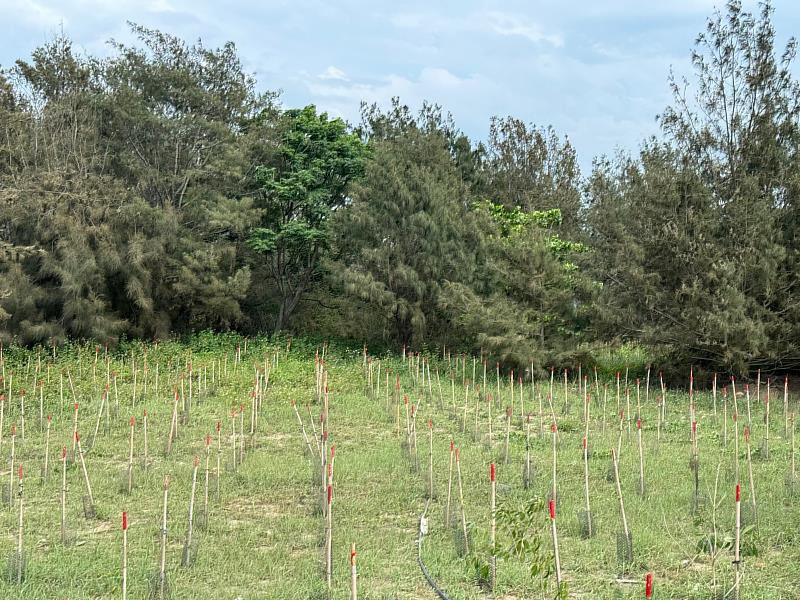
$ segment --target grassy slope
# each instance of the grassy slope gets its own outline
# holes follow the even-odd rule
[[[80,599],[118,596],[120,553],[119,513],[127,508],[130,520],[130,598],[145,597],[156,566],[162,477],[171,474],[168,570],[174,598],[323,598],[321,568],[323,531],[311,465],[289,400],[304,406],[314,398],[313,349],[296,349],[272,373],[258,435],[238,473],[223,472],[221,502],[213,502],[210,530],[198,533],[198,561],[189,569],[178,567],[186,524],[193,455],[204,456],[203,439],[220,416],[226,434],[230,408],[248,401],[253,369],[234,370],[229,357],[229,376],[193,410],[189,427],[182,428],[170,458],[161,455],[168,427],[170,390],[176,369],[166,376],[169,357],[186,357],[187,349],[172,344],[148,355],[161,363],[161,389],[131,407],[132,381],[129,363],[120,356],[111,367],[119,372],[120,412],[107,435],[101,425],[97,446],[86,456],[100,518],[88,522],[81,514],[82,479],[78,467],[68,469],[69,528],[77,543],[65,549],[59,542],[60,445],[69,439],[71,395],[67,388],[63,408],[59,402],[58,370],[70,369],[81,408],[83,439],[91,438],[100,401],[91,373],[92,351],[83,350],[82,376],[75,354],[60,357],[45,388],[46,412],[54,413],[50,480],[44,485],[38,479],[44,445],[38,423],[38,398],[27,394],[27,440],[19,447],[25,469],[27,579],[20,593],[3,578],[0,582],[0,597]],[[466,511],[477,546],[485,546],[488,534],[488,463],[500,458],[503,419],[496,420],[495,449],[473,438],[474,415],[470,401],[466,434],[462,434],[463,394],[459,379],[455,412],[440,406],[435,384],[433,401],[414,388],[411,378],[403,371],[403,390],[422,402],[418,419],[421,473],[413,473],[383,399],[368,396],[359,354],[336,349],[329,358],[332,436],[337,446],[334,511],[334,598],[348,598],[350,542],[357,543],[361,598],[433,598],[416,565],[416,524],[424,506],[427,454],[426,418],[433,418],[437,499],[430,506],[430,529],[423,555],[433,574],[453,598],[482,598],[442,523],[450,436],[462,448]],[[634,537],[635,564],[627,578],[641,580],[646,570],[654,571],[658,598],[708,598],[711,573],[708,559],[696,551],[697,542],[710,528],[714,475],[721,459],[718,520],[722,529],[730,531],[732,518],[731,448],[723,455],[707,395],[700,400],[701,483],[708,501],[701,519],[691,519],[687,396],[670,393],[670,424],[659,449],[655,448],[655,406],[643,407],[648,496],[643,500],[635,494],[639,469],[634,436],[623,435],[621,473],[628,517]],[[608,401],[606,435],[601,435],[601,403],[593,402],[591,480],[592,507],[598,535],[590,540],[580,540],[575,512],[583,506],[580,406],[573,398],[571,413],[560,420],[559,471],[561,558],[571,594],[582,597],[643,598],[643,584],[617,583],[615,532],[620,528],[614,486],[606,481],[610,447],[617,439],[611,423],[617,400]],[[753,462],[759,510],[758,556],[745,558],[744,598],[792,598],[793,566],[800,560],[798,503],[785,501],[784,483],[788,465],[788,445],[782,436],[782,398],[773,403],[771,460]],[[532,492],[521,489],[524,440],[515,416],[510,465],[498,465],[501,502],[548,493],[552,442],[549,436],[532,441],[537,474]],[[148,407],[152,463],[146,475],[137,467],[135,491],[130,498],[118,491],[127,453],[129,415]],[[500,563],[498,596],[539,597],[520,565]],[[19,420],[19,387],[32,384],[32,368],[25,383],[26,355],[8,358],[7,371],[16,371],[2,451],[8,457],[8,423]],[[17,515],[6,508],[0,510],[0,552],[7,556],[13,548]],[[762,408],[753,406],[754,445],[763,438]],[[219,351],[194,354],[195,369],[223,356]],[[723,553],[717,573],[730,581],[730,554]],[[546,514],[534,526],[541,531],[546,548],[550,543]],[[262,356],[266,348],[250,345],[245,365]],[[442,371],[445,405],[451,403],[449,385]],[[747,499],[746,464],[742,460],[743,497]],[[141,431],[137,429],[136,454],[141,453]],[[0,476],[8,484],[7,458]],[[202,467],[197,502],[202,503]],[[384,363],[402,371],[399,360]],[[526,411],[535,408],[526,394]],[[502,405],[511,398],[504,388]]]

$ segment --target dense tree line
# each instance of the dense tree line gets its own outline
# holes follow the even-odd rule
[[[596,158],[591,173],[581,174],[573,145],[554,131],[510,117],[492,117],[486,141],[469,140],[439,106],[426,104],[416,113],[396,99],[390,107],[362,106],[362,121],[354,127],[309,107],[286,109],[276,93],[258,93],[231,44],[215,50],[134,25],[135,45],[112,43],[106,59],[79,55],[66,37],[55,38],[0,74],[0,341],[50,345],[70,337],[114,341],[123,336],[156,338],[205,329],[249,332],[287,330],[394,344],[442,346],[487,354],[505,362],[537,368],[559,362],[590,361],[597,347],[624,342],[639,343],[664,362],[740,371],[755,368],[792,369],[800,365],[800,164],[800,88],[791,74],[796,42],[777,49],[768,3],[753,16],[735,0],[710,18],[691,53],[692,79],[669,78],[675,99],[659,116],[663,135],[643,141],[638,153]]]

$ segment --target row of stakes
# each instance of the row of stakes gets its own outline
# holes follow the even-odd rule
[[[632,535],[625,510],[619,474],[619,462],[625,410],[620,410],[617,448],[611,448],[611,462],[609,470],[609,480],[614,483],[619,506],[621,528],[617,533],[617,553],[619,562],[624,566],[633,564],[633,550]],[[689,404],[691,428],[690,435],[691,450],[690,469],[693,476],[692,511],[697,512],[702,504],[699,485],[699,453],[696,412],[694,402],[694,389],[693,375],[690,375],[690,400]],[[739,476],[739,462],[737,458],[734,468],[736,506],[735,515],[735,542],[733,546],[735,577],[732,589],[722,597],[739,597],[741,586],[741,537],[743,520],[740,501],[741,491]],[[585,401],[584,423],[586,428],[582,442],[583,452],[585,509],[578,514],[583,537],[591,537],[593,532],[588,483],[588,469],[589,451],[587,441],[589,434],[589,393],[584,391]],[[461,503],[461,541],[456,542],[463,552],[468,552],[469,546],[463,503],[463,489],[461,484],[459,452],[451,443],[450,474],[448,488],[448,500],[445,514],[446,524],[449,519],[453,456],[455,460]],[[555,412],[550,401],[553,420],[553,470],[552,489],[549,497],[551,506],[551,519],[554,523],[553,534],[556,579],[561,583],[561,572],[555,527],[556,493],[556,452],[558,435]],[[409,409],[408,398],[404,395],[406,434],[403,444],[412,458],[412,468],[419,470],[417,454],[416,425],[417,405],[411,404]],[[750,426],[746,425],[742,431],[745,440],[751,501],[748,507],[747,522],[755,521],[756,507],[750,439]],[[794,431],[794,415],[788,412],[788,381],[784,381],[784,409],[787,433],[791,438],[791,467],[789,479],[792,483],[796,481]],[[646,494],[641,416],[637,416],[636,423],[639,469],[638,493],[642,496]],[[380,398],[381,372],[380,364],[377,360],[377,376],[373,377],[373,361],[365,355],[369,391]],[[768,459],[770,385],[768,380],[764,420],[766,427],[762,456]],[[527,488],[531,470],[529,448],[531,415],[526,417],[526,454],[524,480]],[[433,399],[429,360],[420,360],[417,354],[416,375],[420,375],[419,367],[422,363],[422,389],[425,390],[424,379],[427,370],[428,391]],[[734,410],[732,419],[737,432],[739,432],[737,398],[734,380],[732,376]],[[507,411],[504,462],[508,462],[508,435],[512,415],[510,406]],[[659,399],[659,434],[666,411],[666,402]],[[430,462],[428,488],[431,496],[433,487],[432,466],[432,444],[431,440]],[[388,409],[390,405],[389,382],[389,370],[385,369],[385,387]],[[746,387],[748,421],[751,421],[749,387]],[[652,573],[646,577],[646,589],[652,595]],[[739,433],[734,435],[735,455],[738,456]],[[395,402],[395,420],[399,424],[400,405]],[[395,398],[399,397],[399,374],[395,379]],[[492,585],[496,568],[496,557],[492,556]],[[466,430],[466,403],[464,417],[461,421],[462,433]],[[637,415],[641,415],[641,405],[637,388]],[[715,411],[717,390],[715,375],[713,387]],[[489,412],[492,406],[491,394],[487,394]],[[662,379],[662,397],[667,397]],[[491,536],[494,544],[494,517]],[[432,438],[432,427],[429,419],[429,430]],[[723,389],[723,396],[727,398],[727,389]],[[723,402],[723,412],[727,407],[727,402]],[[415,363],[411,359],[408,364],[413,367]],[[489,428],[491,440],[491,420],[489,420]],[[437,370],[437,383],[441,391]],[[584,377],[584,390],[588,388]],[[465,381],[465,391],[469,384]],[[755,397],[760,398],[760,390]],[[757,387],[760,388],[760,375]],[[727,445],[726,435],[723,444]],[[477,413],[476,409],[476,432],[477,428]]]
[[[74,402],[71,451],[64,445],[61,452],[60,533],[63,545],[73,544],[67,525],[67,480],[68,464],[79,462],[85,491],[82,500],[84,516],[88,519],[96,518],[95,502],[81,438],[78,428],[79,416],[79,404]],[[21,464],[16,465],[17,425],[12,423],[10,439],[10,469],[9,484],[3,487],[3,497],[7,505],[12,507],[17,503],[19,516],[16,549],[8,559],[8,576],[10,581],[20,586],[25,581],[26,561],[23,544],[24,534],[23,470]],[[195,523],[195,500],[200,460],[194,456],[187,525],[180,565],[189,568],[196,560],[195,526],[205,531],[209,524],[209,500],[211,480],[211,436],[207,435],[205,441],[205,477],[203,509]],[[170,595],[166,561],[168,502],[170,475],[166,475],[163,484],[163,507],[160,534],[160,551],[158,568],[150,584],[149,598],[163,600]],[[244,427],[244,407],[240,406],[240,410],[231,412],[232,467],[235,471],[244,459],[245,432]],[[169,431],[164,449],[165,457],[170,454],[177,436],[179,423],[188,424],[190,401],[183,397],[184,406],[180,410],[181,394],[175,389]],[[269,378],[269,367],[265,373],[256,369],[256,388],[251,394],[251,435],[256,430],[261,403]],[[121,474],[120,492],[130,494],[134,486],[134,436],[136,420],[130,417],[130,439],[127,465]],[[128,512],[122,511],[122,541],[121,596],[127,599],[128,577]],[[48,414],[46,421],[42,418],[45,447],[41,475],[42,482],[48,481],[50,469],[49,459],[52,416]],[[217,451],[215,481],[217,500],[220,496],[220,475],[222,451],[221,423],[217,420]],[[104,413],[109,420],[108,385],[102,399],[90,448],[94,446]],[[143,413],[143,467],[146,473],[149,464],[148,447],[148,414],[146,408]],[[0,447],[3,440],[2,436],[6,402],[6,394],[0,394]],[[0,377],[3,388],[10,392],[12,388],[13,375],[7,379]],[[24,424],[24,390],[19,394],[21,419]],[[222,363],[212,376],[212,380],[222,376],[223,368]],[[209,384],[198,375],[198,391]],[[241,360],[241,347],[237,347],[235,358],[237,365]],[[5,363],[0,346],[0,360],[5,375]],[[192,376],[188,377],[190,399],[192,394]],[[237,436],[236,427],[237,419],[241,427]],[[63,375],[60,390],[63,399]],[[114,374],[114,387],[116,393],[116,374]],[[133,369],[135,383],[137,371]],[[43,406],[43,393],[39,394]],[[223,369],[227,375],[227,363]],[[112,373],[107,369],[109,380]]]

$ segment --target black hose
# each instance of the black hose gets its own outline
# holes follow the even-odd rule
[[[429,571],[422,560],[422,541],[427,529],[427,522],[425,517],[428,507],[428,502],[426,502],[425,510],[424,511],[420,518],[419,534],[417,543],[418,547],[418,563],[422,572],[422,573],[429,585],[441,600],[451,600],[441,588],[440,588],[432,577]]]

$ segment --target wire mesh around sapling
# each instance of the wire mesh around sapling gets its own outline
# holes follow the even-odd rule
[[[464,531],[460,516],[460,512],[456,513],[457,518],[451,520],[452,537],[455,550],[458,556],[462,558],[468,555],[469,549],[473,547],[473,539],[472,524],[468,522],[467,523],[466,539],[464,536]]]
[[[577,511],[577,518],[579,526],[579,534],[582,539],[589,539],[597,534],[597,525],[592,512],[585,509],[581,509]]]
[[[758,517],[757,508],[750,498],[745,501],[743,497],[741,504],[741,525],[743,528],[751,526],[756,526]]]
[[[21,553],[15,549],[9,556],[7,563],[7,576],[8,580],[11,584],[18,585],[24,582],[26,577],[27,560],[24,551]]]
[[[97,517],[96,508],[94,503],[92,499],[87,493],[82,496],[82,503],[84,515],[85,519],[94,519]]]
[[[182,567],[191,567],[196,561],[198,550],[197,538],[193,538],[191,542],[185,540],[182,547],[181,564]]]
[[[165,570],[163,574],[157,571],[150,577],[149,588],[149,600],[166,600],[170,598],[171,588],[168,574]]]
[[[616,543],[617,561],[622,570],[623,573],[628,572],[631,568],[633,564],[633,555],[632,532],[628,531],[627,536],[623,530],[619,530],[616,534]]]
[[[792,474],[791,472],[787,474],[784,485],[785,485],[785,494],[788,499],[793,499],[797,497],[800,490],[798,486],[798,479],[797,474]]]
[[[527,490],[533,489],[535,484],[537,475],[537,471],[536,467],[532,461],[524,461],[522,468],[522,474],[523,488]]]
[[[133,488],[135,487],[135,472],[132,464],[122,469],[119,476],[119,489],[120,493],[127,494],[132,493]]]
[[[757,454],[758,458],[764,461],[770,461],[770,450],[768,441],[766,438],[762,438],[760,447]]]

